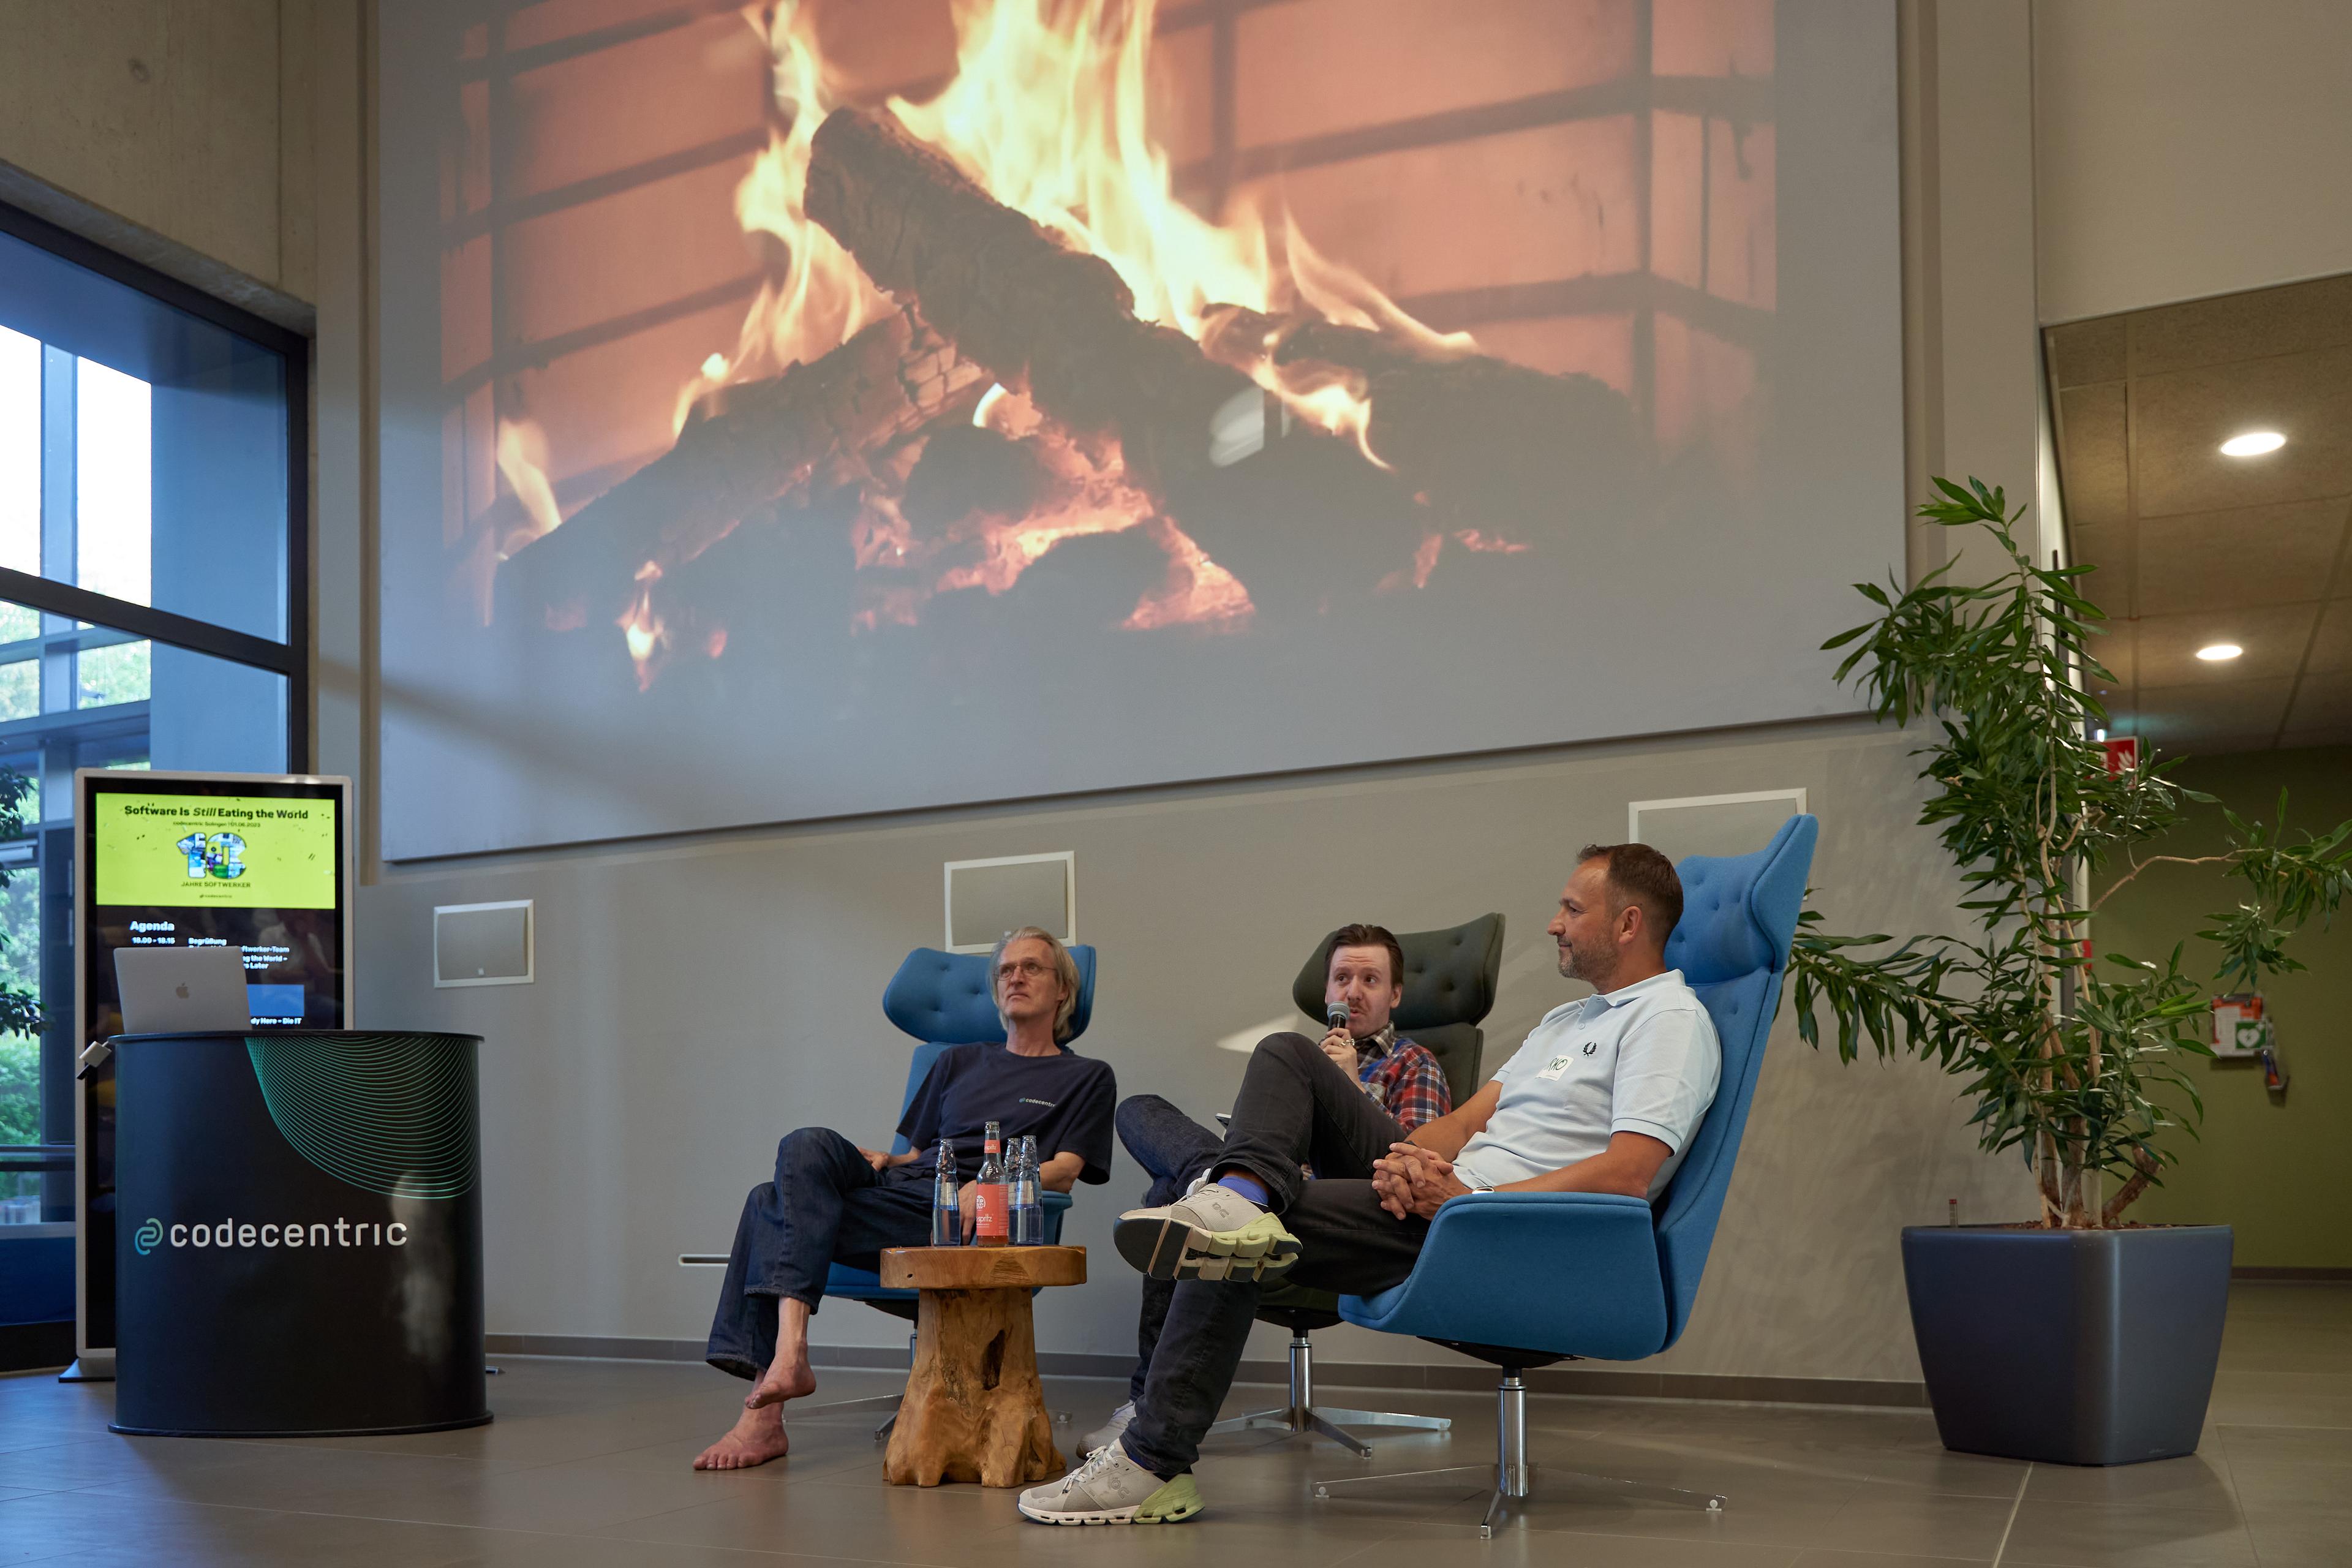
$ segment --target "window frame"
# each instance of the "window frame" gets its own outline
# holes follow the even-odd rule
[[[310,751],[310,340],[4,202],[0,202],[0,230],[277,353],[286,366],[287,637],[282,642],[106,595],[37,574],[0,567],[0,596],[29,608],[272,672],[287,679],[287,758],[289,773],[312,772]]]
[[[313,773],[311,521],[311,336],[281,326],[2,200],[0,232],[275,353],[284,368],[285,468],[285,613],[283,642],[31,574],[0,566],[0,597],[80,627],[68,631],[45,626],[29,643],[42,647],[75,638],[93,638],[86,646],[138,641],[178,648],[277,675],[286,682],[285,772],[300,775]],[[52,1026],[44,1030],[37,1088],[44,1137],[57,1138],[55,1098],[79,1106],[72,1082],[73,1047],[60,1052],[49,1038],[69,1001],[52,1010]],[[70,1142],[0,1148],[0,1169],[37,1171],[74,1187]],[[34,821],[24,842],[37,847],[30,859],[49,873],[42,822]],[[0,1241],[55,1233],[55,1226],[0,1227]],[[121,704],[111,722],[146,721],[147,703]],[[44,943],[68,932],[47,932],[49,910],[43,910]],[[68,708],[60,721],[76,721],[76,707]],[[73,1018],[64,1017],[66,1036],[79,1026]],[[49,1079],[60,1072],[65,1088],[58,1089]],[[58,889],[43,887],[45,905]]]

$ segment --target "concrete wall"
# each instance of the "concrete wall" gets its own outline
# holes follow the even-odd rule
[[[2003,489],[2014,505],[2035,498],[2040,466],[2037,401],[2042,376],[2034,313],[2031,13],[2027,0],[1916,0],[1901,11],[1905,114],[1906,374],[1910,381],[1907,476],[1914,499],[1930,495],[1929,477],[1976,478]],[[1908,557],[1914,576],[1957,556],[1957,575],[1981,579],[2007,566],[1972,533],[1956,534],[1914,521]],[[2037,541],[2042,519],[2030,515],[2018,532],[2021,543]]]
[[[315,297],[316,183],[312,154],[315,11],[312,0],[0,0],[0,160],[99,210],[303,301]],[[20,187],[4,194],[37,206],[37,198]],[[120,234],[92,235],[124,249]]]
[[[761,1177],[776,1134],[809,1121],[879,1137],[897,1101],[901,1045],[878,1014],[879,988],[906,948],[938,940],[940,860],[1048,848],[1077,851],[1085,937],[1104,948],[1103,998],[1085,1048],[1204,1115],[1227,1103],[1243,1062],[1209,1043],[1280,1016],[1287,976],[1318,931],[1365,913],[1410,928],[1501,908],[1513,921],[1505,993],[1489,1026],[1492,1061],[1570,988],[1550,973],[1539,930],[1575,844],[1621,835],[1626,799],[1803,784],[1826,828],[1814,879],[1832,921],[1847,928],[1944,930],[1956,892],[1920,831],[1903,739],[1837,721],[1457,764],[1399,765],[1331,776],[422,867],[363,865],[359,937],[363,1021],[467,1027],[485,1034],[492,1328],[496,1332],[694,1339],[706,1326],[715,1277],[677,1268],[677,1252],[723,1247],[742,1192]],[[1949,1082],[1918,1068],[1840,1067],[1797,1044],[1785,1016],[1770,1050],[1751,1129],[1696,1321],[1665,1370],[1850,1379],[1916,1376],[1895,1248],[1900,1224],[1939,1219],[1949,1197],[1972,1219],[2030,1212],[2019,1170],[1976,1155]],[[1904,4],[1907,445],[1914,474],[1970,471],[2033,493],[2034,398],[2031,154],[2013,131],[2030,94],[2025,0],[1964,6]],[[358,777],[363,810],[375,800],[374,467],[370,14],[362,0],[289,4],[280,27],[302,32],[315,140],[278,147],[276,179],[309,158],[316,250],[318,766]],[[541,981],[529,988],[434,993],[426,983],[431,906],[514,896],[541,902]],[[1115,1356],[1130,1345],[1132,1282],[1107,1268],[1094,1286],[1045,1298],[1040,1331],[1048,1347]],[[149,120],[114,165],[48,161],[46,175],[93,202],[137,205],[108,168],[168,157],[169,121]],[[900,1330],[871,1311],[838,1305],[819,1318],[820,1344],[893,1345]],[[1325,1347],[1332,1361],[1453,1360],[1430,1347],[1345,1331]],[[1138,1184],[1125,1165],[1114,1188],[1084,1191],[1073,1235],[1097,1245]],[[215,243],[241,268],[267,267],[257,226]],[[1914,569],[1942,562],[1946,541],[1918,533]],[[254,182],[271,156],[256,142],[236,164]],[[139,221],[178,224],[166,205]],[[300,286],[297,265],[267,275]]]
[[[361,904],[361,1020],[483,1034],[491,1331],[687,1339],[706,1329],[717,1276],[677,1265],[679,1252],[725,1250],[743,1193],[766,1177],[779,1133],[814,1121],[871,1142],[894,1126],[908,1043],[879,1016],[882,986],[908,948],[940,942],[942,860],[1075,849],[1082,937],[1102,951],[1095,1023],[1078,1048],[1113,1063],[1124,1089],[1162,1092],[1202,1120],[1229,1104],[1245,1060],[1213,1042],[1288,1024],[1287,981],[1322,931],[1352,918],[1423,930],[1501,909],[1509,920],[1502,994],[1488,1025],[1491,1065],[1547,1010],[1580,990],[1559,979],[1542,928],[1580,843],[1622,837],[1628,800],[1801,785],[1825,826],[1813,879],[1841,929],[1939,930],[1949,921],[1958,887],[1912,823],[1917,796],[1904,737],[1839,721],[1629,747],[1571,748],[1527,761],[1373,771],[1324,781],[1171,792],[1128,800],[518,858],[509,863],[389,869]],[[2015,1164],[1978,1156],[1948,1080],[1918,1068],[1843,1067],[1802,1047],[1785,1016],[1773,1043],[1697,1319],[1659,1370],[1826,1378],[1916,1378],[1895,1247],[1900,1225],[1940,1221],[1948,1196],[1971,1218],[2026,1216],[2032,1202]],[[538,982],[529,987],[430,990],[432,906],[520,898],[539,901]],[[1125,1268],[1099,1266],[1090,1285],[1041,1300],[1041,1344],[1064,1352],[1118,1353],[1131,1346],[1136,1279]],[[1109,1221],[1144,1185],[1122,1152],[1111,1187],[1082,1189],[1071,1234],[1107,1259]],[[826,1344],[901,1343],[897,1321],[841,1303],[822,1312],[814,1338]],[[1351,1331],[1331,1336],[1324,1354],[1340,1362],[1450,1360],[1426,1345]]]
[[[1570,989],[1550,972],[1538,933],[1576,843],[1621,836],[1625,800],[1804,784],[1826,826],[1816,878],[1831,919],[1851,930],[1945,930],[1957,895],[1912,820],[1916,798],[1901,738],[1835,722],[1454,765],[1398,765],[1302,782],[1220,786],[1066,804],[367,871],[360,923],[362,1019],[467,1027],[485,1034],[494,1332],[691,1340],[706,1328],[715,1277],[677,1268],[677,1253],[724,1247],[742,1193],[763,1176],[777,1134],[809,1121],[879,1137],[897,1101],[901,1046],[877,1012],[881,985],[908,947],[938,941],[940,861],[1046,848],[1077,851],[1085,939],[1104,948],[1103,997],[1085,1047],[1115,1062],[1128,1089],[1153,1088],[1205,1116],[1227,1103],[1243,1063],[1208,1043],[1280,1016],[1286,978],[1318,932],[1367,914],[1410,929],[1501,908],[1513,921],[1512,963],[1489,1032],[1495,1058]],[[1839,1066],[1798,1046],[1783,1018],[1697,1319],[1663,1370],[1850,1380],[1916,1377],[1895,1244],[1900,1224],[1940,1219],[1950,1197],[1972,1218],[2031,1212],[2019,1168],[1977,1156],[1948,1081],[1916,1067]],[[2031,77],[2026,0],[1956,6],[1906,0],[1904,31],[1907,446],[1914,471],[1976,473],[2029,497],[2036,485],[2031,153],[2021,133]],[[341,209],[370,179],[365,17],[354,3],[320,8],[320,764],[375,790],[376,678],[373,630],[373,299],[365,213]],[[521,896],[541,901],[541,982],[528,988],[435,993],[424,988],[432,905]],[[1052,1293],[1041,1303],[1041,1342],[1053,1350],[1117,1356],[1131,1346],[1132,1281],[1108,1268],[1086,1290]],[[895,1321],[840,1305],[819,1317],[820,1345],[902,1343]],[[1345,1331],[1325,1346],[1327,1361],[1454,1361],[1432,1347]],[[1072,1235],[1097,1246],[1139,1184],[1123,1163],[1117,1186],[1084,1192]],[[1918,535],[1915,571],[1944,561],[1948,541]]]
[[[2352,270],[2352,204],[2343,197],[2344,170],[2352,161],[2352,115],[2345,112],[2344,63],[2352,58],[2352,7],[2326,0],[2038,0],[2033,8],[2033,115],[2038,195],[2040,319],[2052,323]]]
[[[2236,1228],[2236,1263],[2259,1268],[2352,1269],[2352,1194],[2344,1184],[2344,1129],[2352,1113],[2352,1058],[2346,1020],[2352,1017],[2352,931],[2340,917],[2330,930],[2315,921],[2287,950],[2307,970],[2269,977],[2263,984],[2292,1079],[2284,1095],[2266,1093],[2258,1062],[2240,1060],[2191,1064],[2188,1073],[2206,1104],[2200,1137],[2175,1140],[2181,1164],[2132,1210],[2132,1217],[2150,1222],[2230,1223]],[[2220,963],[2216,946],[2193,939],[2211,913],[2240,902],[2244,888],[2212,867],[2161,865],[2142,872],[2101,909],[2093,931],[2100,949],[2158,960],[2185,940],[2189,972],[2207,976]],[[2319,833],[2352,816],[2352,748],[2333,747],[2190,760],[2176,776],[2181,784],[2211,794],[2242,816],[2273,822],[2280,790],[2290,792],[2289,825]],[[2194,857],[2219,852],[2224,843],[2217,807],[2195,807],[2189,826],[2147,853]]]

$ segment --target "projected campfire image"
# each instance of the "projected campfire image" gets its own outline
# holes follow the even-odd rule
[[[438,134],[439,537],[387,521],[388,677],[406,660],[443,701],[390,716],[393,756],[444,767],[463,731],[579,762],[555,812],[392,834],[417,852],[645,827],[698,826],[1342,763],[1662,727],[1710,716],[1582,697],[1576,665],[1626,658],[1622,637],[1676,612],[1676,573],[1729,585],[1772,551],[1769,379],[1776,327],[1775,13],[1766,3],[1372,0],[807,0],[744,9],[558,0],[388,16],[388,125],[406,110]],[[654,787],[665,745],[688,738],[710,763],[753,765],[760,777]],[[400,81],[411,56],[444,73],[408,97]]]

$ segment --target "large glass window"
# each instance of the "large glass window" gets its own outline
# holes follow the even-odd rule
[[[0,1239],[71,1222],[74,1121],[73,773],[82,766],[280,773],[307,763],[299,561],[304,346],[301,340],[0,205]],[[37,1026],[9,1028],[37,1009]]]

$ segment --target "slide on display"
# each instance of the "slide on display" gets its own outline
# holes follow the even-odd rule
[[[256,1026],[340,1023],[339,839],[335,803],[325,800],[257,795],[99,793],[91,796],[96,947],[222,946],[238,949],[247,973],[251,1019]],[[116,1005],[111,960],[99,953],[90,968],[91,998],[102,1016]]]
[[[97,816],[97,902],[110,906],[332,909],[336,902],[336,835],[333,805],[324,802],[234,796],[100,795],[92,802]]]

